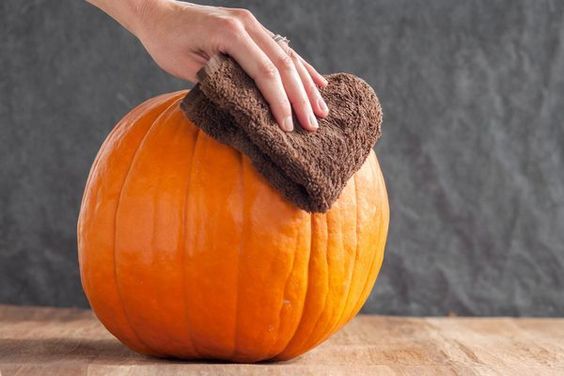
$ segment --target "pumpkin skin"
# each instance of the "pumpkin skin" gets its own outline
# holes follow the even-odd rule
[[[385,184],[374,151],[370,154],[363,166],[351,179],[338,200],[327,213],[308,213],[287,202],[253,167],[249,159],[234,149],[217,142],[187,120],[179,107],[186,90],[153,98],[134,109],[119,122],[104,142],[94,162],[85,189],[78,224],[78,249],[82,284],[91,306],[103,325],[122,342],[135,351],[156,356],[192,359],[220,359],[239,362],[254,362],[267,359],[286,360],[301,354],[322,342],[346,323],[359,311],[370,293],[382,263],[389,219],[389,208]]]

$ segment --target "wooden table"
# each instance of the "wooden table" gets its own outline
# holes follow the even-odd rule
[[[416,318],[361,315],[327,342],[298,359],[282,363],[265,363],[254,365],[243,365],[224,363],[199,363],[156,359],[142,356],[130,351],[113,338],[88,310],[4,306],[0,305],[0,369],[2,376],[13,375],[178,375],[182,374],[199,375],[436,375],[446,374],[469,375],[564,375],[564,319],[462,318]]]

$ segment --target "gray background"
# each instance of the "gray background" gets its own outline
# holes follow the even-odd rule
[[[364,312],[387,314],[445,315],[564,315],[564,1],[470,1],[466,0],[296,1],[235,1],[222,4],[249,7],[268,28],[290,37],[295,48],[323,72],[348,71],[363,77],[376,88],[385,110],[384,135],[376,147],[387,180],[392,213],[385,265]],[[79,205],[88,170],[98,148],[113,124],[135,105],[156,94],[188,87],[159,70],[137,41],[111,19],[85,2],[76,0],[36,1],[2,0],[0,10],[0,303],[86,306],[78,274],[75,229]]]

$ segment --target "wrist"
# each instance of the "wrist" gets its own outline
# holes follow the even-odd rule
[[[156,27],[159,23],[159,19],[163,17],[167,9],[173,6],[175,2],[174,0],[130,0],[132,3],[132,15],[133,23],[130,31],[139,39],[142,40],[144,35],[148,33],[154,33]]]
[[[154,23],[154,20],[160,9],[167,0],[127,0],[130,23],[128,30],[140,40],[141,36],[146,28],[150,28],[150,25]]]
[[[134,35],[139,38],[145,28],[150,28],[161,9],[174,2],[174,0],[122,0],[118,1],[112,0],[87,0],[88,2],[102,10],[113,18]]]

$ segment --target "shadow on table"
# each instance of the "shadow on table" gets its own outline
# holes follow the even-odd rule
[[[116,340],[110,339],[91,339],[93,340],[74,338],[50,338],[46,339],[0,339],[0,365],[9,363],[14,364],[40,364],[66,362],[71,362],[87,364],[94,362],[98,365],[123,365],[134,364],[138,365],[145,364],[205,364],[209,365],[218,364],[229,364],[229,362],[218,360],[204,360],[192,361],[170,358],[166,359],[142,355],[132,351]],[[287,364],[292,362],[266,362],[258,363],[265,365]]]
[[[77,361],[87,363],[96,360],[97,363],[108,364],[121,364],[126,363],[130,360],[134,360],[136,363],[143,362],[157,362],[161,359],[145,357],[128,349],[120,343],[114,340],[91,340],[67,338],[49,338],[47,339],[0,339],[0,363],[42,363],[55,362],[63,360]]]

